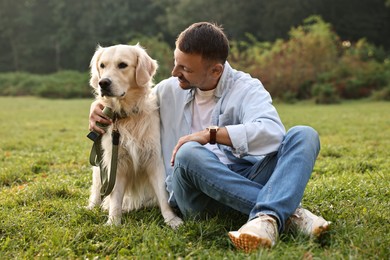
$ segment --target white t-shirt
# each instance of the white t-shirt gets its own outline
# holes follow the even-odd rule
[[[191,130],[193,133],[196,132],[201,131],[205,129],[211,125],[211,119],[212,113],[216,103],[214,96],[215,89],[208,91],[203,91],[197,88],[195,94],[195,98],[193,104],[193,113]],[[221,162],[225,164],[230,164],[232,163],[226,156],[218,147],[216,144],[212,145],[208,143],[208,144],[203,145],[217,155]]]

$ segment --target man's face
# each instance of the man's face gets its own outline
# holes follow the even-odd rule
[[[183,52],[176,48],[174,52],[174,67],[171,73],[173,76],[178,78],[180,87],[184,89],[198,88],[202,90],[210,90],[215,88],[218,81],[213,74],[212,66],[208,65],[202,58],[200,54],[188,54]]]

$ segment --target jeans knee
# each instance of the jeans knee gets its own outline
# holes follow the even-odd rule
[[[199,143],[195,142],[187,142],[182,145],[177,152],[175,158],[175,164],[177,163],[181,165],[186,165],[190,162],[194,160],[196,160],[196,153],[195,151],[198,146],[202,146]]]
[[[319,136],[316,130],[313,128],[309,126],[295,126],[288,130],[287,134],[294,135],[303,138],[312,140],[319,139]]]
[[[214,168],[218,162],[220,162],[217,156],[212,152],[202,145],[197,142],[187,142],[182,145],[179,149],[176,154],[174,166],[174,175],[178,178],[188,179],[192,179],[192,181],[196,181],[197,178],[207,179],[207,175],[214,171],[210,168]]]
[[[295,126],[288,130],[288,131],[286,135],[286,138],[292,138],[301,143],[309,144],[312,145],[315,150],[319,150],[320,148],[320,141],[318,132],[313,128],[309,126]]]

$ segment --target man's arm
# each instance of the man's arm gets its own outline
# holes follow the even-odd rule
[[[175,147],[172,153],[171,162],[172,167],[174,164],[175,156],[180,147],[185,143],[190,141],[194,141],[204,145],[210,142],[210,134],[209,132],[206,128],[205,130],[194,133],[181,137]],[[225,127],[220,127],[216,135],[216,143],[218,144],[222,144],[228,146],[232,146],[232,142],[231,141],[228,133]]]

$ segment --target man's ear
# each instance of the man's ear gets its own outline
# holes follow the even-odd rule
[[[214,65],[213,64],[212,71],[213,75],[216,77],[220,77],[223,71],[224,67],[222,64],[218,63]]]

